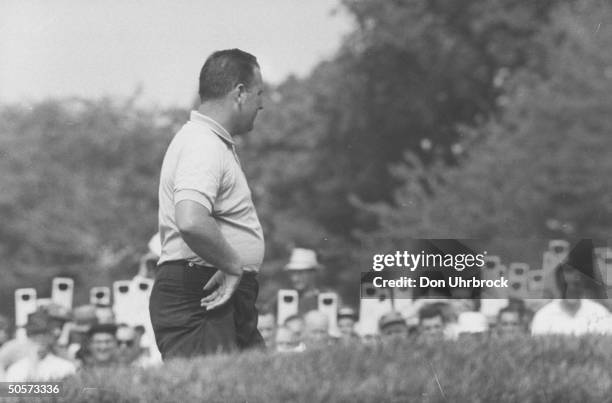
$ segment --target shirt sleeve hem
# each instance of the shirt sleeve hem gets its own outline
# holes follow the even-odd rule
[[[212,213],[213,209],[212,207],[213,205],[209,197],[198,191],[193,189],[182,189],[174,192],[174,205],[181,201],[185,200],[189,200],[197,203],[205,207],[208,211]]]

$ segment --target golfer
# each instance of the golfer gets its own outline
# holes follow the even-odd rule
[[[186,357],[263,346],[263,340],[257,329],[257,313],[255,306],[258,290],[256,275],[263,260],[264,244],[262,229],[251,198],[251,194],[236,151],[234,138],[252,130],[258,112],[263,109],[262,97],[263,83],[257,59],[252,55],[238,49],[215,51],[205,62],[200,72],[199,85],[200,107],[191,113],[189,121],[175,135],[166,152],[161,169],[159,192],[159,229],[161,240],[161,254],[158,264],[158,271],[150,299],[150,313],[157,344],[164,360],[176,357]]]

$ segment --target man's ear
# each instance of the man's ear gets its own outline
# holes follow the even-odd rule
[[[244,101],[247,94],[247,90],[246,86],[242,83],[238,83],[234,88],[234,93],[235,99],[238,103],[242,104]]]

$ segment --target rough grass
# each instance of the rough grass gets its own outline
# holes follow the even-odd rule
[[[382,346],[341,346],[288,355],[267,354],[259,352],[174,361],[159,368],[147,370],[100,370],[81,374],[65,382],[66,394],[62,400],[96,402],[142,401],[181,402],[471,402],[612,402],[612,338],[599,337],[577,338],[523,338],[512,340],[465,340],[426,345],[410,341]]]

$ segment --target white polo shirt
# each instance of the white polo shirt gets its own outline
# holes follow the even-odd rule
[[[561,305],[561,300],[554,300],[550,302],[537,311],[532,321],[531,328],[532,335],[556,334],[575,335],[581,335],[589,333],[609,333],[608,324],[612,314],[602,305],[596,302],[586,299],[582,299],[580,309],[572,316],[564,310]]]
[[[222,126],[212,119],[196,111],[192,111],[189,121],[180,129],[171,142],[166,152],[161,169],[159,192],[159,227],[162,249],[159,263],[176,260],[185,259],[197,264],[210,265],[192,251],[182,238],[175,221],[175,206],[179,201],[190,200],[200,204],[210,211],[225,239],[238,254],[245,271],[257,271],[262,263],[264,254],[264,243],[263,232],[252,201],[250,190],[235,150],[235,143],[231,136]]]

